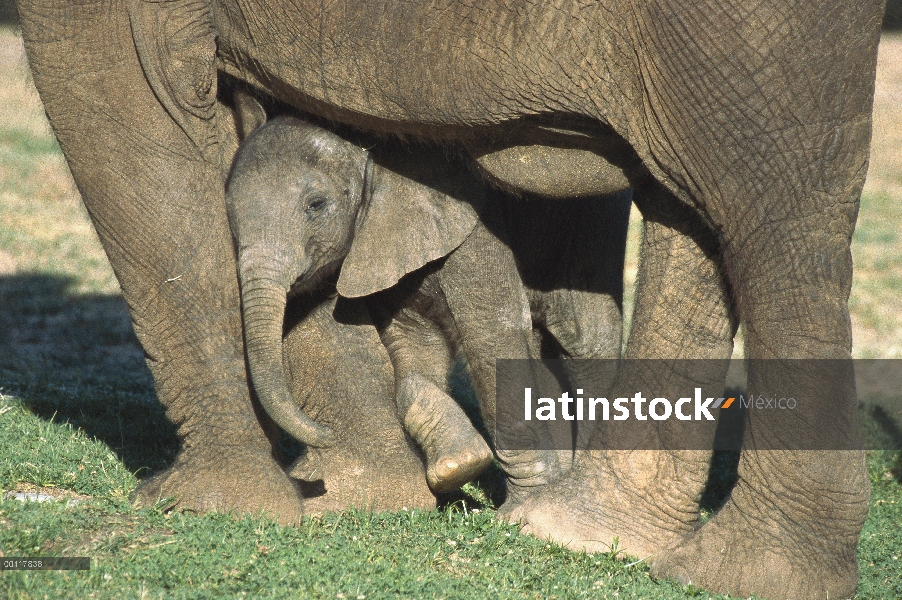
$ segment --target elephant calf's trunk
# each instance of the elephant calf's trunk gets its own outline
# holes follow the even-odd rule
[[[282,334],[287,292],[279,285],[268,283],[252,282],[242,282],[242,298],[246,345],[253,386],[260,402],[266,412],[276,423],[297,440],[312,447],[329,447],[335,443],[332,431],[316,423],[305,415],[294,400],[288,388],[282,361]]]

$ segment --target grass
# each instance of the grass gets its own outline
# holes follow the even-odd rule
[[[37,491],[60,500],[39,503],[0,498],[0,555],[91,556],[91,571],[3,572],[0,576],[0,598],[293,597],[352,598],[406,597],[667,598],[715,597],[699,589],[650,581],[647,565],[615,560],[616,550],[598,556],[574,553],[525,535],[493,518],[496,480],[491,473],[445,501],[440,511],[379,514],[355,511],[305,521],[300,528],[282,528],[264,517],[186,514],[133,507],[127,499],[141,477],[169,465],[179,446],[155,394],[115,280],[48,128],[22,62],[20,40],[10,28],[0,28],[0,491]],[[856,273],[851,304],[855,326],[856,356],[896,356],[902,334],[899,300],[902,245],[896,230],[900,217],[897,173],[875,159],[854,242]],[[876,451],[867,457],[874,498],[858,551],[861,570],[860,598],[902,598],[902,454]],[[717,509],[735,478],[735,455],[720,454],[712,464],[712,483],[703,502],[706,517]],[[641,225],[633,219],[627,279],[635,276],[636,241]]]
[[[902,235],[899,230],[900,196],[894,197],[884,192],[865,194],[862,199],[859,222],[853,237],[853,256],[855,267],[855,280],[849,304],[856,336],[855,356],[862,358],[902,358],[902,251]]]
[[[578,597],[607,598],[680,593],[674,585],[650,583],[644,568],[599,556],[571,553],[517,533],[516,528],[499,522],[487,511],[465,512],[458,507],[431,513],[412,511],[376,514],[355,511],[309,520],[299,528],[283,528],[265,520],[246,517],[235,520],[226,515],[191,516],[150,510],[131,512],[110,502],[92,501],[73,511],[60,502],[37,511],[27,505],[6,503],[0,509],[0,521],[17,523],[0,534],[0,543],[96,557],[90,572],[5,573],[0,581],[0,592],[9,598],[35,597],[62,589],[73,597],[133,597],[164,595],[168,597],[275,597],[374,598],[398,596],[416,598],[443,597]]]

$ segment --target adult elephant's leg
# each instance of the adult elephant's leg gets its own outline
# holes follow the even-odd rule
[[[608,196],[562,200],[532,198],[503,200],[510,233],[511,247],[518,262],[522,279],[529,293],[534,326],[543,329],[554,341],[546,358],[599,359],[620,359],[622,344],[622,308],[624,259],[632,192],[625,192]],[[565,362],[572,382],[581,381],[580,367],[586,362],[578,360]]]
[[[773,598],[848,597],[854,594],[858,578],[857,541],[868,511],[870,493],[863,451],[854,450],[858,419],[850,357],[851,333],[847,302],[851,284],[851,257],[849,248],[857,203],[842,202],[810,214],[771,223],[756,229],[754,239],[742,239],[738,231],[727,249],[735,252],[730,271],[736,284],[738,309],[746,326],[750,394],[767,398],[792,398],[793,410],[777,410],[777,404],[749,412],[737,483],[727,503],[708,523],[656,557],[652,573],[728,594]],[[821,443],[845,449],[824,450]],[[775,361],[786,358],[810,360]]]
[[[863,451],[853,449],[858,435],[857,403],[850,360],[851,328],[847,304],[852,280],[851,240],[862,179],[843,190],[808,192],[818,201],[807,206],[797,204],[787,209],[754,207],[745,214],[758,222],[723,223],[728,267],[739,313],[746,328],[749,367],[748,393],[769,398],[793,398],[793,411],[765,405],[763,410],[750,410],[739,466],[739,479],[727,503],[708,523],[656,557],[652,571],[719,592],[773,598],[850,597],[858,581],[857,541],[868,511],[870,493]],[[867,156],[853,152],[848,157],[863,167]],[[822,444],[837,444],[837,450],[824,450]]]
[[[145,350],[158,395],[182,440],[182,449],[171,468],[144,482],[137,494],[143,502],[153,502],[158,496],[176,496],[181,507],[197,510],[266,510],[286,521],[298,520],[302,505],[293,485],[271,456],[271,445],[256,418],[245,376],[237,281],[223,195],[223,175],[216,143],[215,74],[212,70],[213,32],[206,24],[204,11],[187,11],[181,32],[190,37],[159,40],[177,44],[167,50],[195,59],[174,62],[166,76],[174,87],[151,90],[138,57],[125,1],[77,2],[30,0],[18,3],[26,46],[38,89],[73,174],[130,307],[135,331]],[[188,98],[168,98],[166,109],[161,103],[167,90],[190,89],[198,95]],[[185,7],[174,2],[148,6],[177,10]]]
[[[750,365],[750,390],[767,394],[799,392],[820,411],[816,421],[793,420],[792,411],[751,410],[737,483],[726,506],[705,525],[656,558],[652,571],[719,592],[777,598],[850,597],[857,583],[856,543],[867,512],[869,492],[863,453],[854,451],[773,450],[804,441],[805,427],[817,422],[826,441],[854,438],[857,412],[848,362],[840,368],[825,359],[850,360],[851,330],[847,305],[852,273],[850,241],[867,166],[880,3],[813,2],[808,4],[771,2],[754,6],[747,4],[739,12],[715,3],[647,3],[643,8],[642,34],[655,49],[645,55],[644,70],[656,76],[646,81],[647,108],[657,166],[701,203],[721,235],[726,267],[747,337],[747,356],[753,359],[814,359],[788,379],[778,368],[760,362]],[[690,37],[702,51],[696,57],[674,51],[674,41]],[[674,104],[672,98],[686,90],[693,90],[693,103]],[[707,35],[713,22],[722,24],[716,36]],[[786,424],[798,427],[787,435]]]
[[[581,388],[605,396],[615,381],[623,343],[623,325],[622,310],[625,249],[633,191],[604,196],[562,200],[538,198],[513,199],[506,196],[502,199],[510,235],[510,242],[529,295],[534,328],[537,340],[534,356],[546,359],[566,359],[559,365],[572,393]],[[576,434],[568,427],[557,429],[561,435],[551,445],[558,450],[560,463],[565,470],[572,466],[574,450],[586,448],[593,435],[596,423],[583,421],[576,424]],[[556,385],[542,393],[556,398],[564,391]],[[550,383],[554,377],[548,372],[542,379]]]
[[[649,436],[660,436],[660,450],[626,450],[614,440],[618,433],[616,426],[598,428],[589,446],[595,449],[579,452],[570,472],[509,515],[523,524],[523,530],[589,552],[609,550],[617,539],[617,548],[627,554],[644,557],[654,554],[698,524],[698,503],[707,478],[710,452],[698,450],[676,451],[664,449],[669,422],[650,422]],[[719,261],[715,236],[695,211],[679,203],[667,192],[652,182],[637,189],[634,200],[645,218],[633,319],[624,358],[729,359],[735,327],[726,284]],[[636,390],[651,389],[685,390],[687,385],[700,383],[688,360],[673,363],[666,381],[652,379],[661,375],[641,369],[643,363],[629,362],[621,371],[609,397],[631,397]],[[710,385],[724,381],[726,360],[720,373],[707,368]]]

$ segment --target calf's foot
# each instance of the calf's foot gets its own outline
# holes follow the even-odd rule
[[[304,513],[310,515],[319,515],[329,512],[339,512],[354,508],[376,512],[408,509],[433,510],[436,506],[436,499],[426,484],[422,463],[418,455],[406,444],[395,446],[383,442],[378,447],[367,452],[345,445],[324,449],[309,448],[306,456],[298,460],[289,470],[290,476],[298,480],[304,499]]]
[[[476,477],[490,465],[493,459],[491,450],[459,405],[447,394],[430,381],[418,375],[404,377],[398,389],[398,405],[407,407],[403,417],[404,428],[424,452],[426,459],[426,478],[431,489],[437,493],[455,490]]]

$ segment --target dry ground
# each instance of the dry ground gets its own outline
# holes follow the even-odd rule
[[[853,326],[853,353],[856,357],[879,358],[902,358],[902,222],[902,31],[883,34],[879,51],[870,167],[861,203],[858,226],[852,247],[855,270],[850,306]]]
[[[27,67],[21,38],[6,26],[0,30],[0,155],[5,160],[0,160],[0,276],[33,272],[47,272],[77,275],[72,292],[119,294],[118,285],[80,199],[79,194],[61,154],[45,152],[46,147],[56,144]],[[26,147],[37,146],[25,156],[21,155],[19,140],[28,140]],[[51,244],[56,251],[51,255],[37,250]]]

